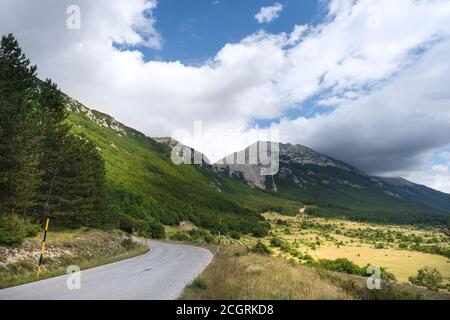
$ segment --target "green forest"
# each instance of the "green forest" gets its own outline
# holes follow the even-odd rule
[[[68,114],[63,95],[51,80],[40,81],[36,75],[37,67],[32,65],[23,52],[14,36],[10,34],[1,38],[0,53],[0,209],[2,213],[0,227],[2,229],[0,241],[5,243],[18,241],[10,238],[21,238],[36,232],[36,224],[41,222],[48,216],[54,223],[61,226],[88,225],[101,225],[110,220],[104,202],[105,164],[95,145],[81,134],[73,134],[67,120]]]
[[[20,243],[25,237],[35,235],[46,218],[51,218],[52,228],[77,228],[82,226],[107,229],[120,229],[126,232],[154,238],[165,238],[164,225],[177,226],[184,220],[215,234],[219,232],[237,237],[244,233],[264,238],[271,228],[260,213],[273,211],[292,216],[307,204],[306,214],[387,223],[411,223],[444,224],[449,218],[434,209],[407,201],[394,199],[370,187],[356,191],[349,187],[330,188],[317,186],[313,183],[305,189],[299,188],[288,179],[275,178],[278,188],[278,192],[249,187],[240,177],[217,172],[211,165],[175,165],[170,161],[171,146],[161,144],[141,133],[118,122],[108,115],[88,108],[61,92],[52,80],[39,80],[36,68],[22,51],[13,34],[1,37],[0,53],[0,244]],[[323,173],[328,169],[291,166],[292,171],[306,179],[308,170]],[[364,185],[363,177],[334,171],[329,174]]]
[[[75,112],[71,107],[75,102],[60,91],[55,83],[48,79],[44,81],[37,78],[37,69],[23,53],[17,40],[12,34],[2,37],[0,52],[0,243],[18,243],[25,237],[35,234],[44,220],[49,216],[55,228],[76,228],[82,226],[101,228],[117,228],[155,238],[165,237],[163,225],[178,225],[181,221],[188,220],[199,226],[212,231],[247,233],[263,236],[267,234],[269,226],[259,212],[270,209],[293,213],[302,204],[277,198],[261,191],[253,191],[240,181],[221,177],[210,170],[191,166],[177,166],[171,163],[169,147],[158,143],[133,129],[124,127],[124,137],[108,127],[98,125],[83,113]],[[112,121],[109,116],[93,111],[95,117]],[[211,179],[224,190],[211,186]]]

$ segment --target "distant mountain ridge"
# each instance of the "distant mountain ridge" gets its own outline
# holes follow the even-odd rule
[[[425,186],[415,184],[402,178],[391,178],[373,177],[354,167],[343,162],[317,152],[302,145],[279,144],[279,155],[280,165],[278,173],[273,176],[265,176],[260,174],[262,164],[226,164],[228,159],[248,157],[249,150],[258,148],[253,145],[239,152],[233,154],[217,162],[214,166],[219,172],[234,176],[238,176],[252,187],[272,191],[285,196],[294,197],[300,201],[325,204],[339,206],[345,203],[350,206],[360,204],[371,207],[376,206],[382,208],[383,203],[388,206],[393,204],[397,207],[403,204],[412,203],[418,205],[414,210],[436,212],[450,214],[450,195],[432,189]],[[258,145],[268,143],[258,141]]]
[[[354,167],[303,146],[288,144],[280,144],[280,166],[277,174],[270,176],[261,175],[261,164],[242,165],[210,164],[207,158],[199,165],[174,165],[171,160],[172,149],[180,143],[172,138],[150,138],[138,131],[128,127],[106,114],[92,110],[68,97],[68,107],[71,111],[71,122],[75,125],[73,130],[82,132],[98,144],[106,162],[107,180],[113,193],[127,199],[126,205],[115,200],[111,200],[123,215],[131,215],[138,220],[144,211],[163,224],[170,224],[189,219],[196,224],[215,229],[219,228],[221,214],[229,218],[228,229],[238,229],[253,230],[252,224],[257,224],[259,213],[270,210],[293,214],[306,204],[308,213],[320,216],[337,216],[360,220],[370,220],[405,223],[444,221],[450,212],[450,200],[447,195],[425,187],[393,179],[371,177]],[[204,156],[194,149],[186,147],[193,154]],[[229,157],[243,157],[238,152]],[[252,146],[240,152],[246,152]]]

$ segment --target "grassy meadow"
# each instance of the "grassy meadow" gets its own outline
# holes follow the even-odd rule
[[[263,239],[264,243],[271,248],[273,254],[301,262],[301,260],[294,256],[282,246],[274,246],[271,242],[274,237],[282,239],[292,248],[296,249],[305,255],[309,255],[315,259],[327,259],[334,260],[340,258],[345,258],[352,261],[361,266],[365,266],[369,264],[385,268],[389,272],[394,274],[398,281],[407,281],[409,277],[417,274],[418,270],[426,266],[436,268],[443,276],[446,281],[450,282],[450,257],[442,254],[427,253],[427,248],[434,247],[443,248],[442,252],[447,253],[450,247],[450,240],[437,229],[430,228],[422,229],[409,226],[382,225],[374,224],[353,222],[344,220],[324,218],[317,218],[301,214],[294,216],[285,216],[274,213],[265,213],[265,217],[272,227],[271,234]],[[257,240],[252,237],[244,236],[239,242],[251,247]]]
[[[221,250],[204,273],[185,289],[182,299],[308,299],[370,299],[450,299],[450,259],[448,255],[450,240],[438,229],[430,227],[422,227],[372,224],[329,218],[319,218],[305,215],[303,209],[297,216],[287,216],[272,212],[263,215],[272,228],[268,236],[260,238],[246,235],[236,239],[221,236]],[[437,269],[442,276],[442,282],[439,289],[429,290],[421,286],[414,285],[408,280],[412,276],[416,276],[419,270],[426,267]],[[382,267],[382,289],[371,291],[366,288],[367,276],[365,274],[367,265]],[[321,261],[338,261],[343,257],[360,272],[338,272],[323,267]],[[195,226],[172,228],[166,230],[169,235],[190,234]],[[209,244],[210,251],[216,253],[216,245]],[[264,245],[262,251],[259,244]]]

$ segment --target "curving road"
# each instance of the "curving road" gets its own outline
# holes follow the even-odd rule
[[[70,290],[67,286],[68,275],[53,278],[11,288],[0,290],[0,300],[92,300],[96,299],[107,300],[169,300],[176,299],[182,292],[186,284],[190,283],[195,277],[205,269],[212,259],[212,253],[206,249],[185,245],[171,244],[153,241],[147,241],[151,248],[151,252],[140,256],[123,261],[86,270],[81,272],[81,290]]]

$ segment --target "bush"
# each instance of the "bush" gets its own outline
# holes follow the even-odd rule
[[[279,247],[283,244],[284,240],[279,237],[273,237],[271,240],[271,245],[275,247]]]
[[[264,255],[269,255],[271,254],[271,250],[263,243],[259,240],[253,248],[253,251],[256,253]]]
[[[303,254],[302,260],[303,260],[309,265],[313,265],[315,262],[314,258],[310,255],[309,254],[305,254],[304,256]]]
[[[206,279],[200,276],[194,279],[194,281],[187,287],[196,290],[206,290],[208,287]]]
[[[333,260],[329,260],[325,259],[319,260],[319,267],[323,268],[324,269],[337,272],[341,272],[354,275],[366,275],[366,271],[365,269],[360,267],[353,262],[347,259],[343,258],[338,258],[340,259]]]
[[[439,287],[443,280],[442,276],[438,270],[434,268],[432,268],[426,267],[418,271],[418,275],[416,276],[410,277],[409,279],[414,285],[421,286],[425,287],[430,290],[437,291],[439,290]]]
[[[39,226],[32,224],[28,221],[15,214],[11,215],[4,215],[0,216],[0,245],[8,245],[21,244],[26,237],[32,237],[36,236],[39,231]]]
[[[195,229],[188,231],[188,234],[190,238],[190,241],[199,242],[204,242],[208,244],[214,242],[214,237],[209,230],[208,230],[200,228],[199,229]],[[181,241],[185,241],[187,240],[183,240]]]
[[[189,242],[191,241],[191,237],[187,234],[183,232],[178,231],[170,236],[170,240],[178,241]]]
[[[230,237],[236,240],[240,240],[241,239],[241,235],[236,231],[232,231],[230,234]]]
[[[282,251],[286,252],[290,252],[292,248],[292,247],[289,242],[284,241],[281,245],[280,248]]]
[[[136,244],[131,238],[127,238],[121,241],[121,246],[128,251],[133,250],[135,248]]]
[[[252,233],[253,235],[254,236],[260,238],[267,236],[269,231],[270,226],[269,226],[265,223],[258,222],[258,223],[255,227]]]
[[[166,237],[166,235],[165,230],[163,225],[158,223],[155,223],[150,225],[150,233],[152,238],[155,239],[162,239]]]

